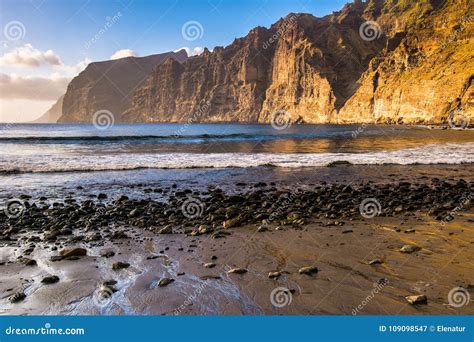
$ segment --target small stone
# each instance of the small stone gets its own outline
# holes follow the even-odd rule
[[[413,245],[404,245],[400,250],[400,252],[405,253],[412,253],[420,250],[421,248],[417,246]]]
[[[260,226],[259,228],[258,226],[257,232],[263,232],[268,231],[268,228],[265,226]]]
[[[247,270],[242,268],[233,268],[229,270],[226,272],[229,274],[243,274],[247,272]]]
[[[23,292],[18,292],[9,297],[9,301],[12,303],[16,303],[21,301],[25,299],[26,297],[25,293]]]
[[[128,263],[121,262],[117,262],[113,264],[112,267],[113,270],[117,270],[127,268],[131,265]]]
[[[273,272],[269,272],[268,277],[268,278],[272,279],[276,279],[280,277],[281,276],[281,272],[277,271]]]
[[[317,267],[313,266],[307,266],[299,269],[298,272],[301,274],[311,275],[317,273],[319,271]]]
[[[27,266],[36,266],[37,264],[37,262],[35,260],[27,258],[22,257],[19,261],[23,264]]]
[[[169,226],[166,226],[162,228],[158,231],[158,234],[171,234],[173,233],[172,228],[172,227],[168,225]]]
[[[223,222],[223,227],[226,229],[238,226],[240,223],[238,219],[239,218],[233,218],[235,219],[230,219]]]
[[[74,257],[81,256],[86,256],[87,254],[87,253],[86,249],[82,248],[74,248],[70,249],[64,249],[59,252],[59,255],[64,258]]]
[[[374,259],[368,262],[370,263],[367,264],[372,265],[381,264],[383,263],[382,260],[378,259]]]
[[[53,276],[48,276],[44,277],[41,281],[41,283],[46,284],[53,284],[59,282],[59,277],[55,275],[51,275]]]
[[[424,295],[413,295],[411,296],[406,296],[405,298],[409,303],[413,305],[420,304],[427,304],[427,297]]]
[[[168,285],[173,282],[174,282],[174,279],[168,278],[163,278],[159,281],[158,285],[159,287],[163,287]]]
[[[344,230],[343,229],[342,234],[352,233],[354,231],[351,229],[346,229],[348,230]]]
[[[100,252],[100,256],[103,257],[107,258],[112,257],[115,255],[115,252],[110,250],[101,250]]]
[[[205,262],[204,267],[208,268],[212,268],[216,266],[216,264],[214,263],[206,263]]]

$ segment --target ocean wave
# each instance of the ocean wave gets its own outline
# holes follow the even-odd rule
[[[19,144],[24,143],[28,144],[37,143],[68,143],[72,144],[83,143],[113,143],[136,142],[153,142],[176,141],[217,140],[262,140],[288,138],[299,139],[314,138],[324,136],[324,133],[313,134],[307,133],[291,134],[287,133],[283,134],[246,134],[235,133],[233,134],[209,134],[187,135],[176,134],[168,135],[134,135],[112,136],[39,136],[17,137],[0,137],[0,143],[14,143]],[[347,135],[351,132],[345,132]]]
[[[316,167],[327,166],[333,163],[343,161],[351,164],[366,165],[393,164],[405,165],[416,164],[451,164],[474,163],[474,143],[466,143],[462,144],[440,144],[399,150],[356,153],[307,153],[303,154],[293,153],[208,153],[171,153],[111,155],[56,155],[50,158],[44,155],[20,156],[12,160],[0,162],[0,174],[48,172],[81,172],[145,169],[174,169],[197,168],[242,168],[267,166],[289,168]]]

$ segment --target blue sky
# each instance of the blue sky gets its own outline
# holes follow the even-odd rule
[[[162,0],[1,0],[0,17],[3,36],[0,57],[1,73],[15,77],[18,82],[23,78],[64,78],[64,82],[56,84],[56,91],[89,62],[109,59],[117,51],[126,49],[127,53],[141,56],[184,48],[224,46],[230,44],[235,38],[245,36],[252,27],[269,25],[291,12],[306,12],[318,16],[323,16],[341,8],[347,1],[341,0]],[[0,98],[0,121],[9,120],[19,115],[14,111],[21,112],[24,121],[36,118],[54,102],[54,93],[42,97],[23,99],[12,96]],[[198,39],[190,41],[183,37],[182,26],[189,21],[198,22],[202,29]],[[36,65],[15,65],[19,55],[24,56],[30,54],[36,57]],[[20,38],[10,39],[7,29],[12,22],[20,26]],[[110,27],[103,31],[108,22]]]

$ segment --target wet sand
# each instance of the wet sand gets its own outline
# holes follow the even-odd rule
[[[429,213],[429,208],[404,211],[400,214],[365,218],[356,213],[339,220],[311,214],[303,224],[270,222],[264,231],[257,231],[263,224],[247,224],[222,230],[230,234],[217,238],[213,233],[193,236],[189,233],[160,234],[145,227],[126,226],[127,238],[72,241],[70,235],[50,241],[42,241],[43,235],[37,232],[18,232],[0,243],[0,314],[41,314],[84,315],[88,314],[135,315],[317,315],[328,314],[349,315],[474,314],[472,303],[457,307],[449,303],[449,293],[453,288],[462,287],[472,295],[474,284],[474,260],[472,249],[474,242],[474,212],[471,204],[465,203],[450,222],[439,221]],[[464,179],[468,185],[474,178],[473,165],[429,169],[423,166],[380,167],[369,176],[370,170],[343,166],[321,169],[319,173],[303,170],[307,177],[299,177],[298,186],[311,186],[327,181],[330,174],[330,183],[348,185],[358,181],[354,174],[363,174],[363,180],[375,185],[406,180],[420,184],[432,184],[433,178],[454,182]],[[68,260],[50,261],[60,249],[79,247],[87,249],[87,255]],[[404,298],[411,295],[425,295],[428,302],[413,305]],[[59,282],[44,285],[41,281],[46,275],[58,275]],[[73,235],[86,236],[90,229],[80,224]],[[10,301],[11,295],[24,291],[26,298],[14,303]],[[298,273],[305,266],[317,267],[317,271],[310,275]],[[411,253],[399,252],[405,244],[421,248]],[[273,177],[277,188],[291,186],[289,182]],[[126,228],[119,225],[110,225],[108,236]],[[111,267],[116,262],[129,263],[129,267],[117,270]],[[36,265],[26,266],[22,257],[36,260]],[[114,279],[117,283],[104,288],[101,282]],[[243,274],[227,273],[234,268],[245,269]],[[158,286],[163,278],[175,280],[164,286]],[[108,250],[116,254],[108,258],[99,254]],[[277,278],[269,278],[269,272],[281,272]],[[409,198],[402,198],[402,202],[409,204]],[[36,248],[24,254],[34,244]],[[35,235],[42,237],[36,242]],[[377,259],[378,263],[368,264]]]

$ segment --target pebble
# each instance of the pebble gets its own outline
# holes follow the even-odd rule
[[[404,245],[400,250],[400,252],[405,253],[412,253],[420,250],[421,248],[417,246],[413,245]]]
[[[317,273],[318,273],[319,269],[317,267],[313,266],[307,266],[299,269],[298,272],[301,274],[311,275]]]
[[[368,262],[370,263],[367,264],[371,265],[382,264],[383,262],[382,260],[378,259],[374,259]]]
[[[53,284],[59,282],[59,277],[55,275],[50,275],[52,276],[47,276],[42,279],[41,282],[41,283],[46,284]]]
[[[115,255],[115,252],[110,250],[101,250],[100,252],[100,256],[103,257],[107,258],[112,257]]]
[[[424,295],[412,295],[410,296],[406,296],[405,298],[409,303],[413,305],[418,304],[427,304],[427,297]]]
[[[243,268],[232,268],[226,272],[229,274],[243,274],[247,272],[247,270]]]
[[[9,301],[12,303],[16,303],[22,301],[26,298],[26,296],[24,292],[18,292],[9,297]]]
[[[86,249],[82,248],[74,248],[70,249],[64,249],[59,252],[59,255],[64,258],[66,258],[78,256],[86,256],[87,254],[87,253]]]
[[[281,276],[281,272],[277,271],[273,272],[269,272],[268,277],[268,278],[272,279],[276,279],[280,277]]]
[[[168,285],[173,282],[174,282],[174,279],[168,278],[163,278],[159,281],[158,285],[159,287],[163,287]]]
[[[117,270],[127,268],[131,265],[128,263],[121,262],[117,262],[113,264],[112,267],[113,270]]]
[[[205,262],[204,267],[208,268],[212,268],[216,266],[216,264],[214,263],[206,263]]]

